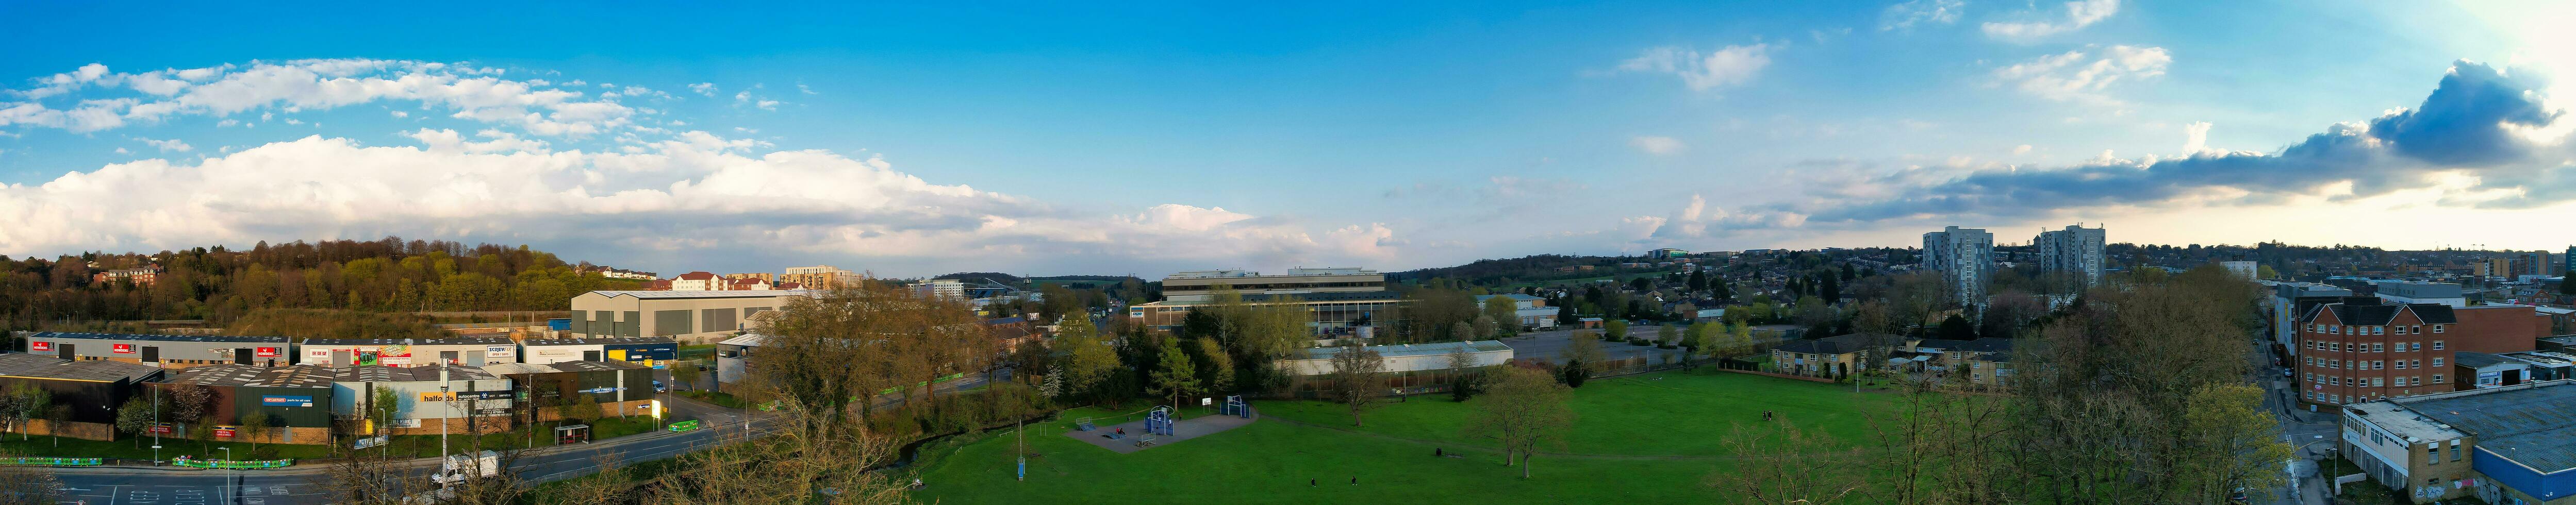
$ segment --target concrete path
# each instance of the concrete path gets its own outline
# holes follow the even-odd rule
[[[1123,454],[1135,452],[1153,447],[1179,442],[1248,425],[1259,419],[1260,415],[1256,409],[1251,418],[1228,415],[1211,415],[1176,421],[1172,435],[1149,434],[1144,431],[1145,421],[1140,420],[1114,425],[1098,426],[1097,430],[1087,432],[1078,430],[1066,431],[1065,436]],[[1106,435],[1117,433],[1122,429],[1126,432],[1125,438],[1111,439]],[[1154,439],[1151,445],[1139,447],[1136,442],[1147,439]]]

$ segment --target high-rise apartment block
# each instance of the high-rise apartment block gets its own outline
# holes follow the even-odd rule
[[[2034,240],[2039,256],[2038,260],[2044,272],[2062,272],[2075,281],[2077,289],[2089,288],[2099,283],[2103,274],[2105,259],[2106,230],[2102,228],[2085,228],[2079,224],[2069,226],[2062,230],[2044,231]]]
[[[1941,274],[1944,281],[1944,289],[1958,301],[1968,306],[1982,306],[1985,302],[1985,292],[1993,271],[1993,235],[1985,230],[1947,226],[1943,231],[1926,233],[1923,237],[1922,267]]]
[[[850,271],[827,265],[820,266],[796,267],[787,268],[779,281],[796,283],[807,289],[829,289],[841,286],[858,284],[865,276]]]

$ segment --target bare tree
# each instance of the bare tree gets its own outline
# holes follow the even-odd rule
[[[1867,485],[1859,470],[1866,461],[1859,448],[1837,448],[1838,442],[1826,436],[1809,433],[1783,417],[1755,425],[1736,424],[1723,441],[1728,453],[1740,459],[1732,470],[1714,470],[1703,480],[1707,485],[1733,493],[1751,503],[1786,505],[1824,505],[1859,502],[1863,497],[1861,492]]]
[[[1485,394],[1475,400],[1473,416],[1463,430],[1468,436],[1494,439],[1505,449],[1507,466],[1514,464],[1512,457],[1519,454],[1523,479],[1529,476],[1529,461],[1540,447],[1547,445],[1563,446],[1564,436],[1576,418],[1567,404],[1570,388],[1559,383],[1546,372],[1522,367],[1504,367]]]
[[[51,471],[40,467],[21,465],[0,465],[0,505],[50,505],[58,502],[53,495],[59,485]],[[23,455],[0,450],[0,458],[15,458]]]
[[[1332,382],[1330,393],[1334,402],[1345,405],[1353,419],[1355,426],[1363,426],[1362,415],[1385,400],[1385,362],[1380,354],[1364,345],[1354,343],[1342,346],[1328,361],[1334,369],[1327,376]]]

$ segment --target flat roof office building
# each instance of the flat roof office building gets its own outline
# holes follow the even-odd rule
[[[810,296],[815,292],[807,290],[768,290],[764,291],[596,291],[573,297],[569,303],[573,314],[569,335],[579,338],[608,337],[667,337],[686,343],[711,343],[750,328],[753,314],[764,311],[781,310],[791,297]]]
[[[373,365],[405,367],[444,364],[474,366],[517,362],[517,343],[508,337],[455,337],[428,339],[308,339],[295,347],[302,363],[334,367]]]
[[[165,370],[145,365],[105,360],[74,361],[48,356],[19,353],[0,354],[0,390],[28,385],[52,394],[52,404],[67,409],[60,419],[31,419],[16,430],[31,435],[51,435],[94,440],[114,440],[115,409],[137,393],[141,383],[159,378]]]
[[[179,387],[204,387],[214,394],[205,414],[212,422],[215,439],[219,441],[246,441],[255,439],[263,443],[329,444],[334,417],[331,411],[334,393],[332,372],[325,367],[306,365],[269,367],[224,364],[196,367],[179,371],[164,382],[154,383],[149,387],[161,389],[165,403],[173,397],[166,390]],[[257,428],[245,427],[241,421],[255,413],[268,414],[271,426]],[[165,419],[183,433],[200,420]]]
[[[332,382],[331,412],[344,417],[361,418],[371,411],[390,410],[388,427],[378,427],[370,434],[415,435],[486,433],[505,431],[512,427],[515,394],[512,381],[489,373],[481,366],[430,365],[417,367],[355,366],[328,369]],[[378,391],[392,391],[394,404],[379,404]]]
[[[163,368],[176,368],[220,364],[279,366],[291,364],[289,338],[281,336],[216,336],[44,332],[21,335],[27,353],[76,360],[104,360],[151,365]]]
[[[667,337],[562,339],[531,339],[521,343],[520,363],[545,364],[570,361],[622,361],[635,363],[653,368],[667,368],[668,362],[677,359],[678,341]]]

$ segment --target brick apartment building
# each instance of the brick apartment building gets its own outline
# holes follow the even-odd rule
[[[2353,297],[2337,303],[2320,304],[2304,313],[2298,321],[2297,383],[2301,402],[2329,407],[2388,398],[2446,392],[2467,388],[2462,378],[2455,376],[2456,351],[2496,353],[2532,350],[2538,337],[2547,336],[2547,319],[2527,306],[2499,305],[2460,307],[2427,303],[2396,303],[2374,297]]]

